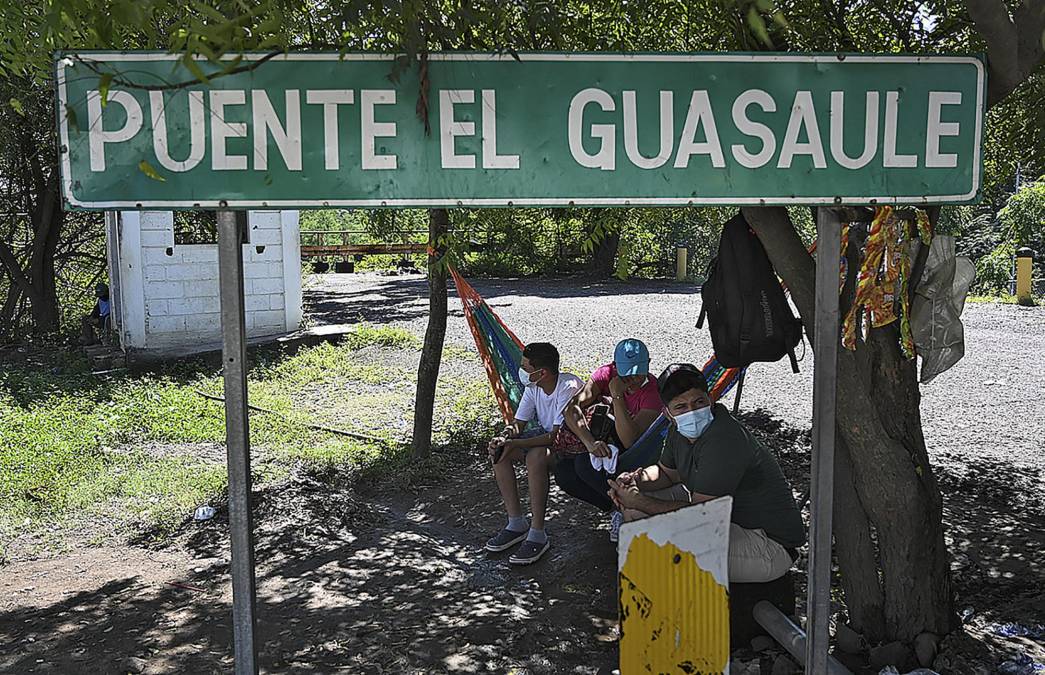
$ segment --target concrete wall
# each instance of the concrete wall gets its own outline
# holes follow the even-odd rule
[[[217,244],[175,245],[172,212],[122,212],[120,220],[119,278],[121,305],[119,309],[121,344],[126,348],[161,354],[190,353],[219,347],[221,338]],[[298,216],[296,211],[254,211],[249,213],[249,243],[243,246],[245,307],[248,336],[254,338],[284,334],[298,329],[302,320],[301,271]]]

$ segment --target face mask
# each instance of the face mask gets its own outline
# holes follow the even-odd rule
[[[677,427],[680,434],[692,441],[700,437],[713,421],[713,415],[710,405],[703,408],[685,413],[674,418]]]
[[[521,367],[519,367],[518,372],[518,376],[521,383],[525,386],[536,384],[536,380],[531,380],[532,375],[528,373]],[[540,372],[540,370],[534,370],[534,375]],[[538,380],[541,378],[538,376]]]

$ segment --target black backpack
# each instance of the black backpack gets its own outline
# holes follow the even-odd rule
[[[790,357],[793,372],[799,372],[794,350],[802,338],[802,323],[794,315],[763,246],[742,215],[738,214],[724,225],[717,255],[709,265],[708,277],[701,290],[702,306],[696,328],[701,328],[706,315],[717,360],[725,367],[745,367],[755,362],[774,362],[786,355]]]

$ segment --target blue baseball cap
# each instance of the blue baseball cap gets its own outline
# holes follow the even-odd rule
[[[650,356],[646,346],[641,340],[629,338],[621,341],[617,344],[614,354],[614,362],[619,376],[623,377],[648,374]]]

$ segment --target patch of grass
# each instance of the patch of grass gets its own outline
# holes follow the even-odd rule
[[[359,325],[356,330],[348,334],[343,341],[351,350],[357,350],[370,345],[392,348],[407,349],[419,349],[422,345],[421,339],[415,334],[404,328],[389,326],[373,326],[365,323]]]
[[[222,396],[222,377],[213,362],[185,359],[148,374],[122,374],[104,380],[93,376],[82,358],[56,354],[19,364],[0,365],[0,542],[27,531],[43,532],[88,517],[105,517],[116,525],[166,531],[184,520],[194,508],[226,490],[225,463],[196,456],[193,445],[224,442],[224,405],[196,393]],[[414,374],[401,367],[401,354],[389,360],[390,351],[417,350],[421,340],[404,328],[363,326],[340,344],[324,344],[290,353],[258,353],[247,384],[251,403],[277,413],[250,412],[251,444],[260,450],[253,465],[259,484],[287,474],[292,466],[303,463],[377,473],[409,483],[430,476],[454,451],[471,451],[486,440],[500,421],[486,380],[442,379],[438,386],[434,458],[416,462],[400,441],[410,432]],[[309,428],[309,423],[365,433],[385,440],[372,443]],[[450,350],[448,356],[476,358],[468,349]],[[142,449],[161,444],[166,454]]]
[[[443,361],[450,361],[475,362],[477,363],[481,361],[479,355],[474,349],[470,349],[454,344],[449,344],[444,346],[443,355]]]
[[[225,464],[206,463],[190,456],[179,456],[156,458],[137,454],[125,456],[97,474],[94,480],[79,483],[68,494],[68,506],[73,509],[86,511],[105,517],[111,517],[116,513],[117,519],[159,530],[171,530],[198,506],[225,490],[227,480]]]
[[[967,297],[966,301],[970,303],[1019,304],[1017,297],[1006,293],[997,295],[971,295]],[[1034,305],[1040,305],[1045,301],[1045,297],[1034,296],[1032,299]]]

